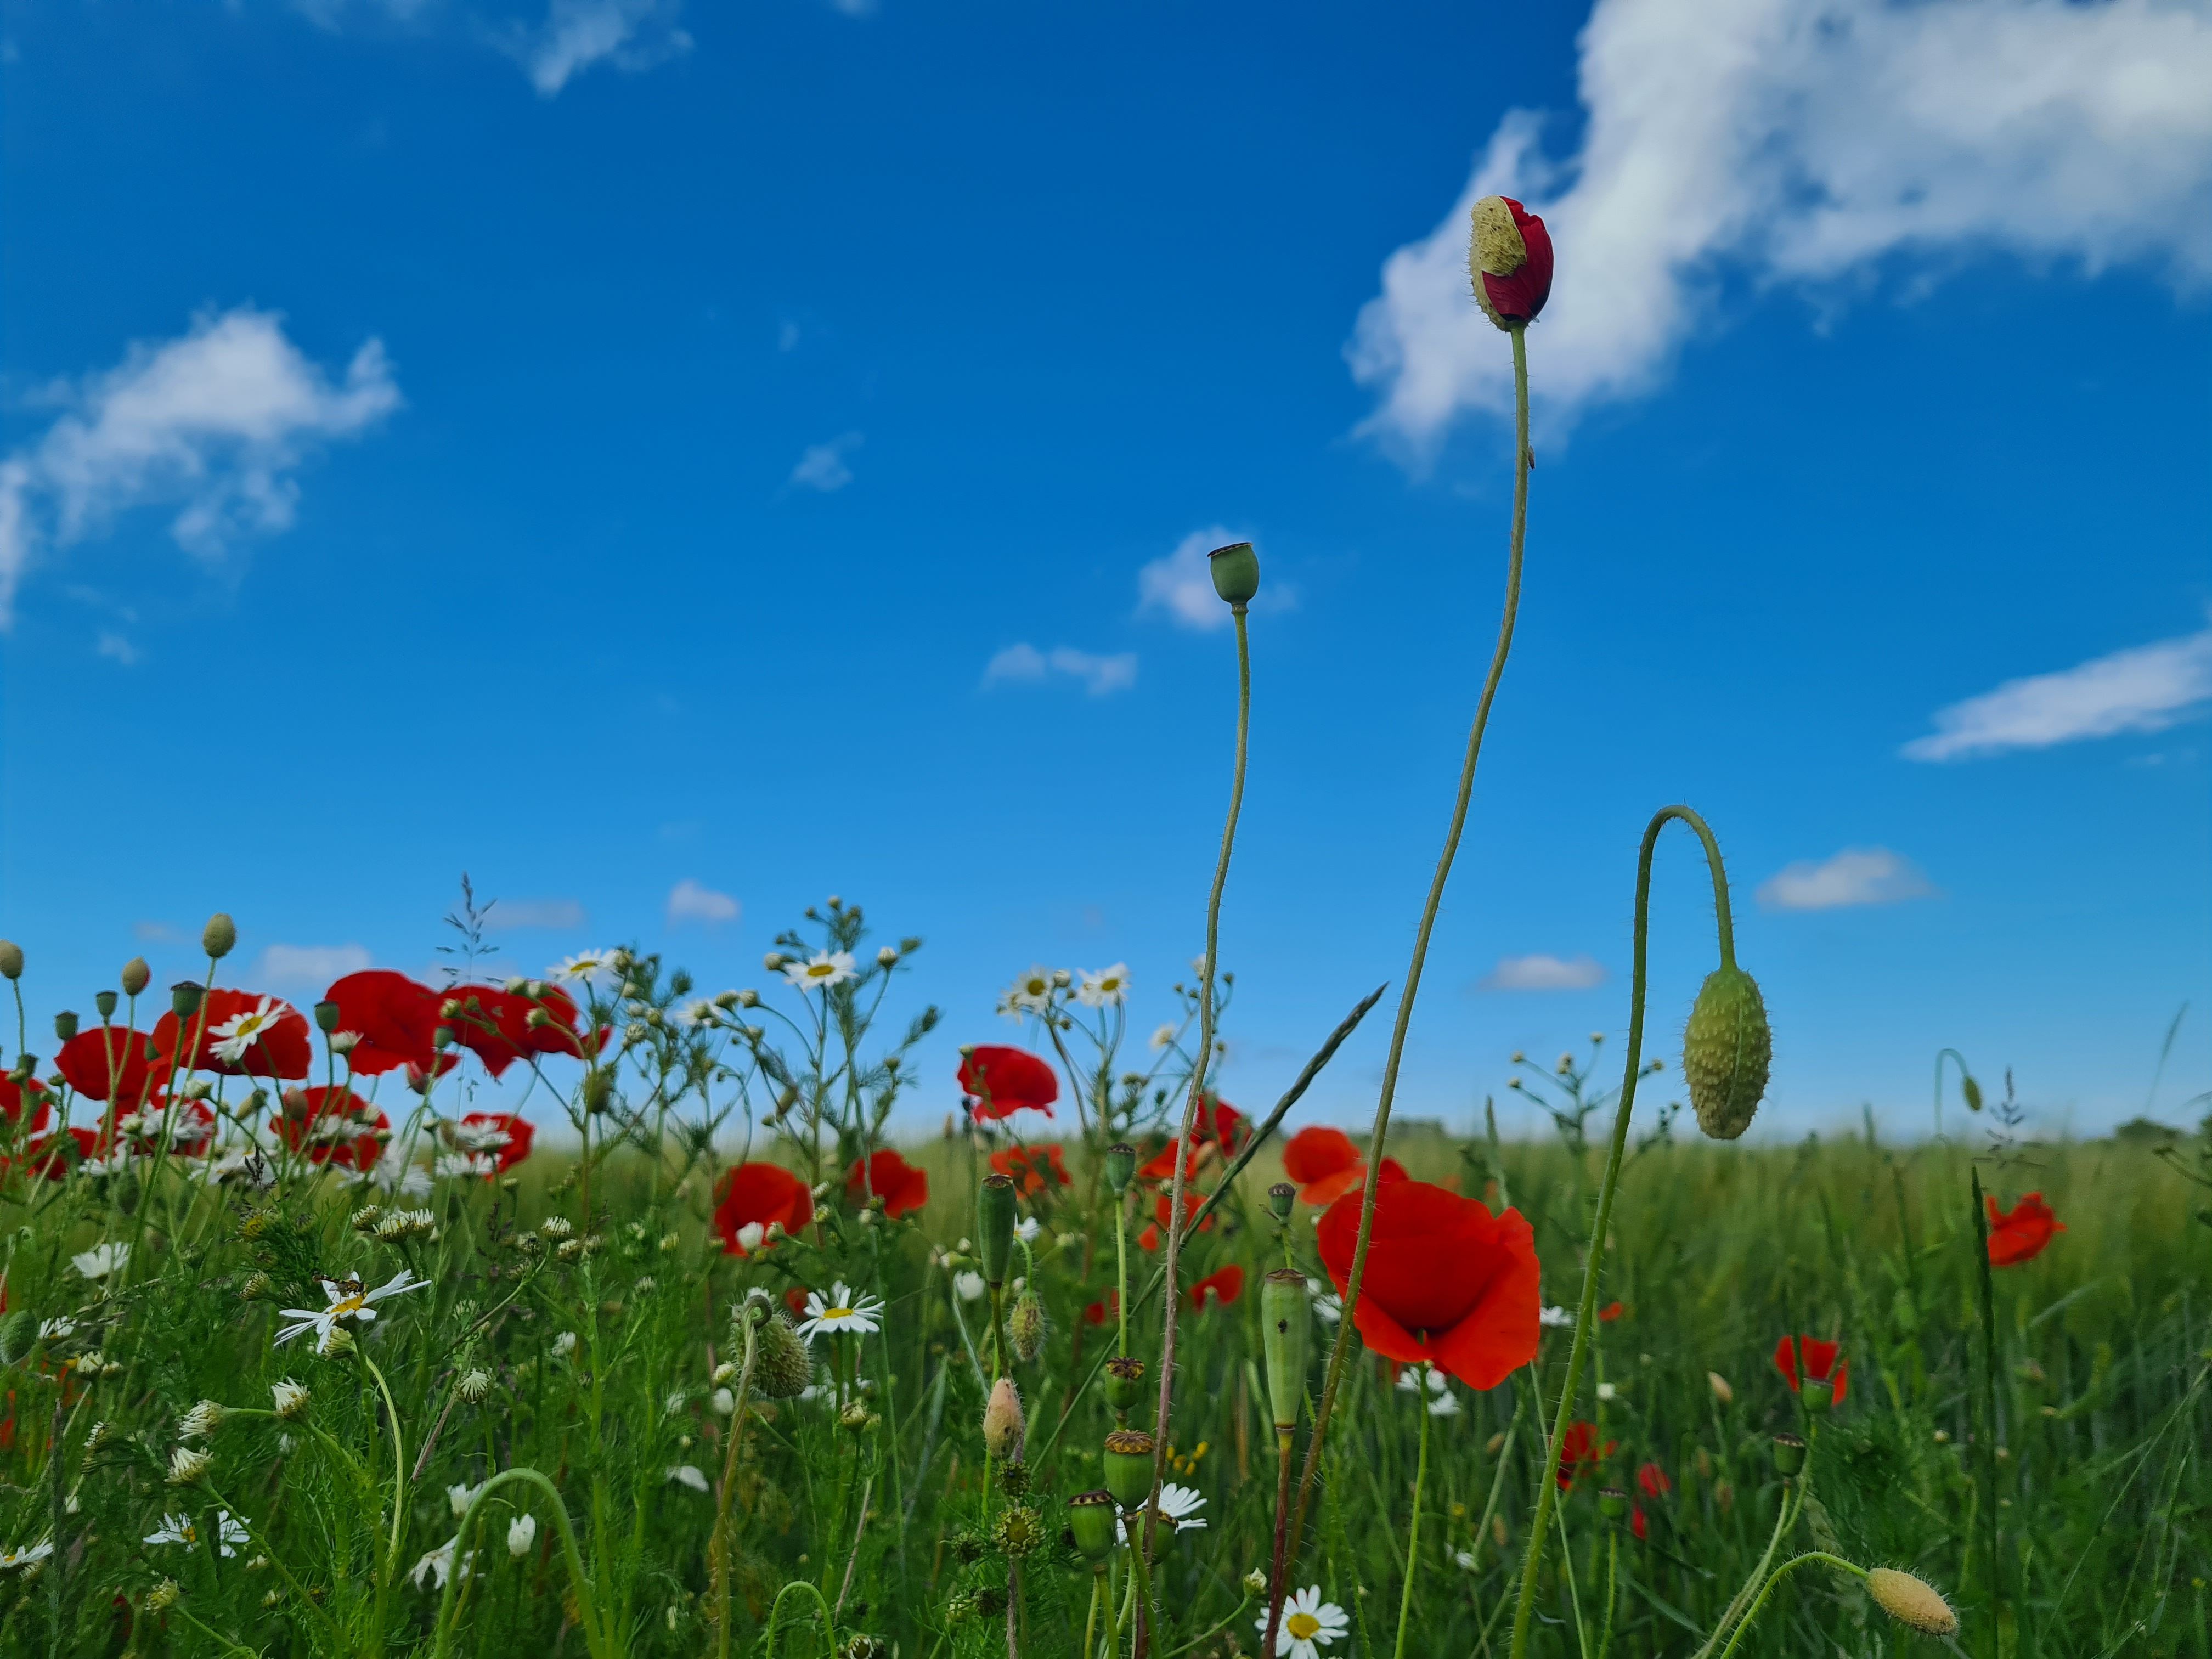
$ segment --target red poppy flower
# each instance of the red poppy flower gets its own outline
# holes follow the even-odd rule
[[[783,1300],[787,1309],[794,1319],[804,1319],[806,1316],[808,1291],[805,1286],[794,1285],[787,1288],[783,1293]]]
[[[198,1041],[185,1054],[184,1067],[232,1076],[251,1076],[277,1079],[303,1079],[310,1074],[311,1047],[307,1019],[282,999],[239,990],[211,989],[204,993],[200,1010],[182,1022],[173,1011],[161,1016],[151,1033],[155,1048],[163,1058],[178,1052],[181,1039],[196,1032]]]
[[[1625,1310],[1623,1304],[1617,1299],[1599,1310],[1597,1316],[1601,1322],[1614,1322],[1623,1316]]]
[[[1480,1390],[1492,1388],[1535,1356],[1540,1332],[1540,1269],[1530,1224],[1514,1209],[1494,1218],[1486,1205],[1427,1182],[1408,1179],[1383,1182],[1377,1189],[1370,1246],[1354,1322],[1370,1349],[1403,1361],[1426,1360]],[[1347,1192],[1324,1212],[1316,1232],[1321,1257],[1340,1295],[1346,1288],[1358,1229],[1361,1194]]]
[[[1221,1304],[1231,1304],[1240,1297],[1244,1284],[1245,1271],[1243,1266],[1232,1263],[1194,1283],[1188,1293],[1194,1310],[1202,1312],[1208,1304],[1208,1297]]]
[[[1994,1196],[1985,1196],[1990,1227],[1987,1245],[1989,1259],[1993,1266],[2002,1267],[2022,1263],[2036,1256],[2047,1246],[2056,1231],[2065,1230],[2038,1191],[2025,1194],[2011,1212],[2001,1212]]]
[[[50,1127],[52,1118],[52,1094],[46,1085],[34,1078],[19,1085],[11,1079],[0,1076],[0,1115],[4,1115],[10,1127],[10,1133],[26,1131],[35,1135]],[[32,1109],[32,1119],[27,1125],[22,1121],[27,1099]]]
[[[27,1149],[21,1167],[27,1175],[57,1182],[65,1180],[78,1162],[101,1155],[106,1149],[101,1138],[88,1127],[71,1127],[58,1133],[33,1140]],[[63,1135],[66,1135],[76,1146],[74,1158],[63,1149]],[[0,1170],[7,1167],[4,1160],[0,1160]]]
[[[1193,1142],[1184,1176],[1186,1182],[1194,1179],[1210,1157],[1218,1152],[1224,1156],[1234,1156],[1242,1147],[1249,1132],[1246,1119],[1233,1107],[1210,1095],[1202,1099],[1194,1120]],[[1175,1176],[1177,1136],[1137,1171],[1139,1179],[1170,1183]]]
[[[896,1150],[886,1148],[873,1152],[866,1161],[856,1160],[848,1172],[846,1184],[848,1199],[856,1206],[864,1204],[871,1190],[884,1200],[884,1215],[894,1219],[923,1207],[930,1195],[927,1173],[909,1164]]]
[[[271,1117],[270,1127],[293,1151],[304,1151],[311,1163],[366,1171],[377,1164],[391,1126],[387,1115],[344,1087],[318,1087],[286,1090],[282,1111]]]
[[[137,1109],[168,1073],[167,1052],[156,1048],[153,1036],[126,1028],[108,1026],[83,1030],[63,1045],[56,1058],[57,1067],[73,1089],[89,1099],[105,1102],[112,1098],[125,1109]]]
[[[1364,1187],[1368,1166],[1351,1138],[1340,1129],[1311,1125],[1293,1135],[1285,1146],[1283,1158],[1286,1178],[1299,1185],[1298,1201],[1315,1206],[1325,1206],[1353,1188]],[[1407,1172],[1396,1159],[1384,1158],[1382,1179],[1388,1181],[1407,1178]]]
[[[1102,1326],[1119,1315],[1119,1297],[1117,1289],[1109,1289],[1102,1299],[1088,1304],[1084,1310],[1083,1317],[1086,1322],[1095,1327]]]
[[[1637,1475],[1638,1486],[1645,1497],[1656,1499],[1671,1492],[1671,1481],[1662,1467],[1655,1462],[1647,1462],[1639,1467]]]
[[[504,1172],[529,1156],[534,1136],[534,1126],[516,1114],[477,1112],[463,1115],[457,1139],[463,1151],[489,1155],[495,1160],[496,1168],[487,1175],[487,1180]]]
[[[438,1022],[452,1030],[455,1042],[477,1054],[495,1079],[526,1054],[582,1055],[584,1041],[575,1027],[577,1006],[566,992],[548,985],[538,998],[485,985],[458,985],[447,993],[437,1009]],[[532,1015],[542,1011],[544,1018],[533,1021]]]
[[[395,971],[371,969],[343,976],[329,988],[325,998],[339,1007],[337,1030],[353,1033],[359,1039],[348,1058],[352,1072],[363,1075],[379,1075],[410,1064],[428,1072],[437,1058],[433,1037],[442,999],[437,992]]]
[[[1066,1186],[1073,1183],[1064,1164],[1062,1146],[1058,1142],[1028,1147],[1009,1147],[993,1153],[989,1160],[991,1170],[1013,1177],[1019,1193],[1030,1197],[1051,1186]]]
[[[1003,1119],[1018,1109],[1036,1109],[1052,1116],[1052,1104],[1058,1097],[1058,1077],[1045,1060],[1018,1048],[1000,1045],[977,1045],[963,1054],[957,1079],[971,1102],[975,1118]]]
[[[1526,252],[1517,269],[1503,275],[1485,269],[1476,273],[1488,302],[1483,308],[1500,323],[1533,321],[1547,301],[1553,277],[1554,250],[1542,218],[1528,213],[1519,201],[1501,196],[1497,198],[1507,209]]]
[[[1639,1541],[1645,1541],[1648,1536],[1647,1522],[1641,1504],[1632,1504],[1631,1523],[1632,1535]]]
[[[1557,1481],[1561,1489],[1569,1489],[1583,1473],[1595,1474],[1602,1461],[1611,1456],[1618,1443],[1610,1439],[1599,1447],[1594,1425],[1579,1419],[1571,1422],[1561,1443]]]
[[[1800,1349],[1802,1376],[1810,1380],[1832,1382],[1834,1404],[1842,1404],[1847,1389],[1848,1362],[1838,1366],[1838,1344],[1802,1335],[1795,1340]],[[1774,1363],[1794,1393],[1799,1390],[1798,1372],[1792,1356],[1793,1340],[1786,1335],[1778,1340],[1774,1354]]]
[[[726,1171],[717,1184],[714,1226],[725,1244],[726,1253],[744,1255],[764,1246],[766,1228],[781,1222],[787,1232],[796,1234],[812,1220],[813,1200],[810,1189],[795,1174],[774,1163],[751,1161]],[[757,1227],[761,1230],[747,1243],[741,1236],[745,1230]]]

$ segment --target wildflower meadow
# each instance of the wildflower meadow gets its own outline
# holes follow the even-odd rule
[[[52,983],[34,941],[0,944],[8,1071],[0,1086],[0,1654],[189,1656],[1218,1659],[1961,1655],[1992,1659],[2211,1655],[2212,1133],[2039,1139],[2006,1079],[1938,1060],[1933,1139],[1753,1137],[1776,1048],[1755,962],[1739,960],[1719,830],[1691,806],[1656,803],[1620,894],[1635,947],[1624,1038],[1513,1062],[1513,1087],[1557,1127],[1547,1141],[1394,1119],[1399,1070],[1443,906],[1512,645],[1531,511],[1528,392],[1555,253],[1542,219],[1490,195],[1468,225],[1471,295],[1515,374],[1518,461],[1498,635],[1469,679],[1471,725],[1439,860],[1407,894],[1413,954],[1392,984],[1346,986],[1343,1016],[1279,1099],[1228,1101],[1218,1070],[1236,1019],[1236,860],[1243,811],[1263,624],[1258,555],[1233,543],[1209,563],[1237,659],[1236,704],[1193,714],[1221,756],[1220,852],[1190,879],[1191,971],[1180,984],[1133,983],[1125,967],[1033,966],[989,1006],[887,1015],[928,982],[926,945],[841,896],[805,912],[745,987],[711,988],[642,947],[577,953],[532,976],[351,971],[299,1005],[233,980],[234,922],[210,919],[193,975],[165,987],[137,959],[102,987]],[[1645,1007],[1653,854],[1663,836],[1697,844],[1712,901],[1709,975],[1689,1009]],[[1356,1133],[1313,1121],[1301,1098],[1366,1021],[1389,1034],[1372,1121]],[[940,1127],[908,1109],[918,1085],[957,1079],[963,1107]]]

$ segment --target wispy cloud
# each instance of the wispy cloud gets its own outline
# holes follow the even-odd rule
[[[1587,954],[1567,958],[1547,953],[1502,957],[1491,973],[1480,981],[1480,989],[1496,992],[1553,992],[1586,990],[1602,984],[1607,975],[1602,965]]]
[[[863,434],[853,430],[825,443],[807,447],[787,481],[793,486],[829,493],[841,489],[852,483],[854,476],[847,458],[864,443]]]
[[[181,338],[133,345],[116,368],[48,388],[44,399],[64,409],[44,433],[0,460],[0,629],[11,624],[15,593],[37,557],[98,533],[126,509],[175,504],[170,533],[182,548],[198,557],[215,559],[247,533],[281,532],[292,523],[299,491],[295,475],[324,441],[356,438],[400,406],[400,393],[380,341],[368,340],[337,380],[304,356],[286,335],[280,315],[248,307],[199,315]]]
[[[693,38],[676,23],[681,10],[680,0],[551,0],[544,22],[535,27],[515,26],[500,42],[522,66],[538,94],[548,100],[556,96],[574,76],[600,62],[629,73],[650,69],[690,49]]]
[[[670,892],[666,905],[666,918],[671,926],[694,921],[711,927],[736,921],[741,914],[740,902],[730,895],[708,888],[694,879],[687,878],[679,881]]]
[[[2212,700],[2212,627],[2197,634],[2115,652],[2063,671],[2008,681],[1990,691],[1940,709],[1932,718],[1937,730],[1906,744],[1901,752],[1908,758],[1929,763],[1960,760],[2124,733],[2160,731],[2191,716]]]
[[[587,916],[583,903],[574,898],[556,897],[532,899],[500,898],[494,902],[485,924],[489,930],[503,932],[532,929],[572,931],[584,927]]]
[[[319,991],[343,976],[368,969],[374,964],[371,954],[362,945],[352,944],[332,946],[299,946],[273,943],[260,954],[256,977],[263,982],[282,989],[310,988]]]
[[[1133,653],[1096,654],[1062,646],[1043,653],[1024,641],[1001,649],[988,663],[982,681],[986,687],[1002,683],[1037,683],[1054,676],[1080,680],[1091,696],[1103,696],[1134,686],[1139,659]]]
[[[156,921],[138,921],[132,925],[133,937],[143,943],[166,943],[178,941],[182,936],[176,929],[168,924]]]
[[[1762,908],[1778,911],[1812,911],[1850,907],[1892,904],[1932,895],[1935,889],[1913,863],[1889,849],[1876,847],[1844,849],[1825,860],[1797,861],[1788,866],[1758,887],[1757,898]]]
[[[1544,117],[1526,109],[1508,113],[1478,159],[1468,186],[1431,235],[1392,253],[1346,351],[1354,376],[1380,398],[1364,428],[1419,465],[1462,412],[1510,412],[1510,354],[1468,295],[1468,210],[1480,195],[1510,194],[1545,215],[1560,253],[1555,292],[1529,338],[1540,412],[1556,430],[1587,405],[1639,396],[1662,379],[1678,346],[1716,320],[1723,266],[1764,283],[1839,286],[1897,253],[1933,262],[1990,247],[2094,269],[2124,261],[2159,265],[2191,288],[2212,271],[2212,12],[2149,0],[2075,4],[2031,0],[1600,0],[1580,36],[1579,97],[1586,114],[1578,155],[1556,164],[1540,149]]]
[[[126,667],[133,665],[140,659],[141,653],[127,638],[118,633],[103,630],[98,635],[94,652],[100,657],[113,660]]]

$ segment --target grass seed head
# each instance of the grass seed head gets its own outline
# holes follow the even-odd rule
[[[1923,1634],[1947,1638],[1956,1634],[1960,1626],[1957,1613],[1936,1589],[1915,1576],[1888,1568],[1874,1568],[1868,1572],[1866,1584],[1869,1593],[1885,1611],[1900,1622]]]
[[[1735,1139],[1749,1127],[1767,1085],[1771,1057],[1771,1032],[1761,994],[1753,977],[1738,968],[1725,965],[1707,976],[1695,1002],[1683,1036],[1683,1070],[1702,1133],[1716,1139]]]

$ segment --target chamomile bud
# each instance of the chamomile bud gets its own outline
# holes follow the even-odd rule
[[[178,1486],[190,1485],[202,1479],[212,1467],[215,1459],[210,1453],[193,1448],[179,1446],[172,1451],[167,1479],[168,1485]]]
[[[146,1607],[149,1612],[156,1613],[167,1611],[180,1599],[182,1592],[178,1582],[173,1578],[165,1577],[147,1592]]]
[[[481,1368],[470,1370],[460,1378],[455,1387],[456,1395],[465,1403],[477,1404],[488,1398],[494,1379],[489,1372]]]

